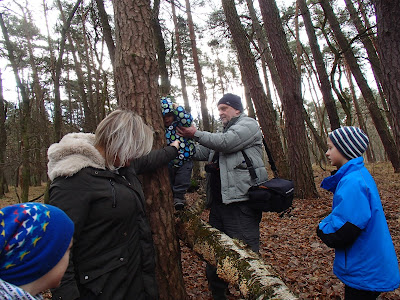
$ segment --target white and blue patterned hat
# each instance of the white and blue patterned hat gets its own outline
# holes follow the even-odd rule
[[[368,146],[369,142],[369,138],[360,128],[351,126],[345,126],[347,127],[342,127],[335,130],[329,134],[329,138],[342,155],[346,158],[350,160],[360,156],[364,153]]]
[[[171,99],[167,97],[162,97],[160,101],[161,101],[161,107],[163,116],[164,116],[169,113],[173,113],[174,112],[173,103]]]

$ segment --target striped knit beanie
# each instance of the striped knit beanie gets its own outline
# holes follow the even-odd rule
[[[361,156],[367,148],[369,143],[369,139],[365,133],[358,127],[349,126],[347,127],[342,127],[335,130],[328,135],[330,139],[335,146],[346,159],[350,160],[357,157]]]
[[[33,282],[47,273],[62,259],[70,244],[74,231],[74,225],[70,218],[60,209],[56,207],[39,203],[23,203],[9,206],[0,210],[0,278],[5,281],[15,285],[19,286]]]

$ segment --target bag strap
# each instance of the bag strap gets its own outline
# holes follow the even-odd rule
[[[241,150],[242,154],[247,165],[247,168],[249,172],[252,179],[256,181],[257,181],[258,178],[255,171],[254,167],[246,153],[245,154],[244,150]]]
[[[271,153],[268,147],[264,137],[263,138],[263,144],[265,148],[268,157],[268,161],[274,174],[274,177],[278,177],[278,171],[273,158]]]

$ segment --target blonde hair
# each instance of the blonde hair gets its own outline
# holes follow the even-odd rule
[[[102,148],[104,150],[105,162],[106,167],[112,170],[125,165],[129,161],[147,154],[151,151],[153,140],[153,132],[143,121],[141,117],[134,112],[129,110],[117,109],[100,122],[96,129],[95,136],[94,146]],[[118,157],[119,161],[119,166],[114,165]]]

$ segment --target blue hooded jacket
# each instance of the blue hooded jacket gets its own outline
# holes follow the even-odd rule
[[[380,292],[391,291],[399,287],[400,277],[398,262],[393,244],[385,217],[377,187],[373,178],[364,165],[362,156],[349,161],[344,165],[333,175],[324,179],[321,183],[321,187],[334,193],[332,211],[326,218],[321,221],[317,230],[319,237],[329,246],[335,248],[335,258],[333,268],[334,274],[345,284],[355,289]]]

